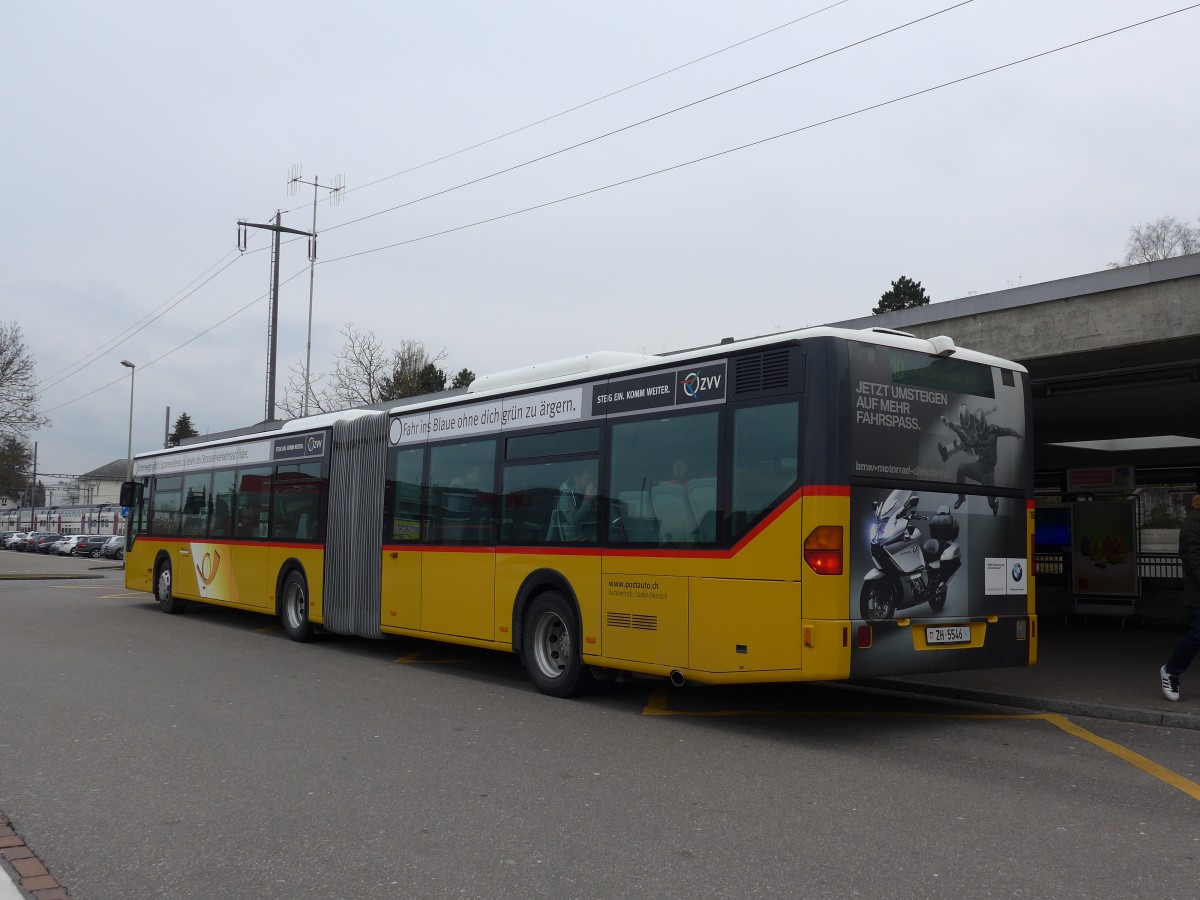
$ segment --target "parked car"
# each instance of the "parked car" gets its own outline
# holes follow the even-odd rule
[[[57,533],[40,533],[35,540],[27,541],[26,550],[32,552],[47,553],[52,545],[64,536]]]
[[[69,535],[62,541],[55,545],[54,551],[60,555],[72,555],[74,548],[78,542],[86,536],[82,535]]]
[[[2,546],[6,549],[10,549],[10,543],[24,534],[22,532],[12,531],[0,533],[0,546]]]
[[[88,535],[81,537],[74,547],[72,553],[77,556],[87,556],[93,558],[100,558],[102,548],[107,538],[105,535]]]
[[[106,558],[119,560],[123,559],[124,547],[124,536],[120,535],[113,535],[107,538],[102,548],[102,555]]]
[[[26,551],[30,542],[36,539],[40,532],[32,532],[22,533],[18,536],[10,543],[9,548],[21,552]]]

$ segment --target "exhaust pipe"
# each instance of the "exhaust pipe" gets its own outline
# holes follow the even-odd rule
[[[675,687],[682,687],[686,684],[686,679],[682,672],[675,670],[670,673],[669,678],[670,684]]]

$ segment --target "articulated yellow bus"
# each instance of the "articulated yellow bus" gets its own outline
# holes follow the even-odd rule
[[[957,347],[948,337],[921,339],[895,331],[817,328],[663,355],[599,353],[479,378],[468,389],[258,427],[137,457],[122,500],[128,507],[126,586],[152,593],[167,614],[201,602],[277,615],[288,637],[305,642],[316,630],[367,637],[407,635],[517,653],[538,690],[567,697],[620,673],[711,683],[823,680],[1033,664],[1037,654],[1032,561],[1033,519],[1029,381],[1020,365]]]

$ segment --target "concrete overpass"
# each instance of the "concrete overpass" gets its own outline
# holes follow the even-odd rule
[[[1196,483],[1200,476],[1200,253],[1150,263],[1113,269],[831,324],[853,327],[888,327],[926,337],[948,334],[957,344],[1021,362],[1032,373],[1035,459],[1039,485],[1048,486],[1068,468],[1134,464],[1139,470],[1139,483]],[[1094,447],[1063,446],[1094,441]]]

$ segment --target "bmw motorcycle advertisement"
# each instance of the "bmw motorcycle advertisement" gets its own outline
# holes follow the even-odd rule
[[[1003,489],[1025,490],[1030,476],[1024,444],[1025,400],[1020,377],[1008,371],[976,363],[863,344],[851,347],[852,421],[852,476],[871,480],[851,491],[850,571],[853,588],[851,615],[874,625],[875,645],[868,654],[856,654],[853,677],[867,676],[904,656],[906,669],[913,665],[913,636],[909,628],[886,627],[900,617],[922,624],[929,643],[968,644],[971,636],[967,623],[991,615],[1020,615],[1027,609],[1027,510],[1024,496],[1004,495]],[[944,667],[946,655],[917,653],[932,669]]]

